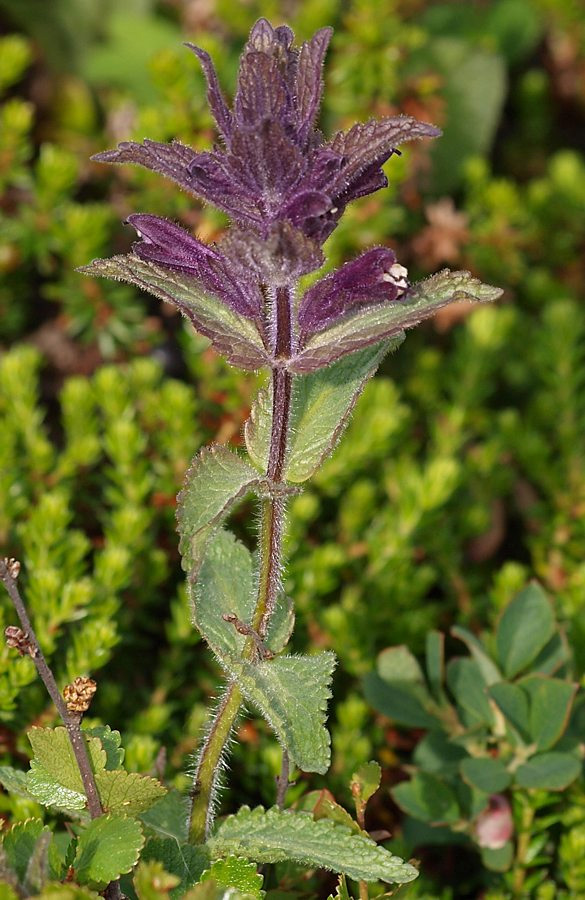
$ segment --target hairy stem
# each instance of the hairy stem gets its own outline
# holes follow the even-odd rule
[[[206,841],[213,819],[213,801],[221,769],[221,761],[226,743],[231,733],[243,699],[240,689],[233,681],[229,686],[218,708],[200,752],[194,780],[189,826],[189,840],[196,844]],[[261,501],[261,525],[259,543],[260,566],[257,599],[251,626],[261,640],[265,639],[270,619],[275,607],[279,589],[282,560],[282,543],[285,515],[285,497],[275,494]],[[269,483],[276,484],[282,481],[286,457],[292,392],[292,376],[284,369],[276,366],[272,371],[272,423],[268,463],[266,475]],[[286,288],[278,288],[274,293],[272,330],[276,357],[285,358],[290,356],[293,338],[290,316],[292,307],[290,290]],[[243,651],[244,659],[255,660],[258,654],[257,643],[249,636]]]

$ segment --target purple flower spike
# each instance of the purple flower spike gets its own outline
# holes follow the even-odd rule
[[[337,271],[321,279],[306,292],[299,307],[298,320],[301,332],[306,336],[321,331],[357,307],[364,307],[395,301],[408,286],[406,279],[406,269],[397,263],[395,255],[391,249],[378,247],[367,251],[354,260],[345,264]]]
[[[96,160],[113,163],[135,163],[169,177],[190,192],[221,208],[239,225],[251,229],[267,240],[279,223],[288,221],[320,245],[332,233],[348,202],[382,188],[387,183],[381,167],[401,143],[417,138],[438,136],[440,130],[405,115],[356,125],[325,143],[316,125],[323,87],[323,62],[333,30],[323,28],[298,49],[293,46],[293,32],[286,26],[274,27],[262,18],[253,27],[241,58],[233,109],[228,108],[209,54],[192,44],[186,45],[197,55],[206,77],[208,101],[225,147],[201,154],[176,141],[167,144],[151,141],[121,143],[117,149],[95,155]]]
[[[141,240],[133,245],[133,252],[141,258],[171,270],[187,274],[200,284],[202,289],[214,295],[234,311],[254,321],[261,322],[264,300],[258,284],[249,273],[239,267],[225,255],[195,239],[183,229],[165,219],[146,214],[133,214],[126,219],[136,230]]]

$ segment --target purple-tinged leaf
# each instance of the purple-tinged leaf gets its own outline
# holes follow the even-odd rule
[[[219,248],[226,256],[254,275],[260,282],[274,286],[290,284],[291,280],[318,269],[323,265],[324,257],[319,243],[311,239],[286,220],[275,224],[265,239],[251,232],[233,227],[228,230],[219,243]]]
[[[333,33],[332,29],[327,27],[316,32],[311,39],[301,46],[299,53],[295,83],[295,97],[298,121],[298,129],[297,134],[300,145],[304,145],[309,134],[314,124],[320,107],[323,84],[322,69],[326,52]]]
[[[204,73],[207,85],[207,98],[209,106],[217,124],[219,131],[225,142],[229,146],[232,130],[232,115],[226,103],[220,87],[216,71],[210,56],[206,51],[189,42],[185,44],[198,58]]]
[[[262,201],[267,217],[277,213],[283,200],[304,171],[305,162],[301,154],[288,137],[279,122],[272,119],[266,119],[254,128],[240,128],[234,133],[230,163],[233,170],[239,173],[244,170],[252,191],[258,194],[258,201]]]
[[[255,127],[267,119],[275,119],[283,123],[289,119],[292,108],[292,100],[276,59],[259,52],[250,52],[241,59],[237,90],[234,106],[235,117],[239,126]]]
[[[426,137],[436,137],[441,134],[440,129],[409,116],[402,115],[377,120],[373,119],[365,123],[358,123],[346,132],[340,132],[326,145],[333,151],[345,157],[346,163],[343,167],[336,186],[339,192],[348,188],[353,180],[367,169],[374,165],[381,166],[399,145],[410,140]]]
[[[264,299],[259,286],[241,266],[234,266],[233,260],[229,260],[220,252],[198,241],[181,228],[166,220],[152,215],[132,214],[127,220],[136,230],[142,241],[133,245],[133,252],[143,259],[188,275],[197,280],[204,290],[214,295],[235,312],[260,324],[262,320]]]
[[[269,357],[258,329],[249,319],[237,313],[201,287],[197,280],[147,261],[133,254],[100,260],[95,260],[89,265],[78,269],[85,274],[107,277],[133,284],[161,299],[174,305],[189,319],[198,332],[209,338],[214,347],[233,364],[243,369],[256,370],[270,363]]]
[[[369,250],[356,259],[345,264],[338,270],[326,276],[311,287],[305,294],[299,306],[298,321],[302,335],[312,334],[322,330],[355,308],[394,301],[405,290],[408,285],[405,279],[406,270],[397,264],[395,254],[388,248],[377,247]]]
[[[311,337],[289,364],[290,370],[297,373],[310,372],[327,365],[346,354],[384,339],[401,333],[433,315],[437,310],[454,301],[461,300],[488,302],[495,300],[502,294],[502,289],[481,283],[468,272],[444,270],[409,289],[397,299],[385,304],[379,304],[356,313],[351,313],[329,327]]]

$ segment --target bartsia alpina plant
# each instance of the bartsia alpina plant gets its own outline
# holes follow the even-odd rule
[[[95,261],[81,271],[127,281],[175,305],[230,363],[248,370],[267,370],[268,377],[255,400],[245,431],[247,457],[220,445],[203,449],[194,459],[177,502],[180,548],[187,577],[193,620],[225,672],[225,685],[210,719],[195,763],[187,829],[181,837],[192,872],[216,858],[243,857],[265,864],[294,859],[313,868],[325,867],[361,882],[360,896],[367,896],[366,881],[407,882],[416,877],[416,869],[376,844],[363,829],[364,806],[380,779],[375,764],[356,777],[357,824],[335,803],[323,818],[306,811],[285,810],[290,769],[326,774],[330,763],[330,738],[325,723],[335,656],[329,649],[304,656],[284,653],[294,625],[293,604],[282,589],[283,537],[287,499],[316,471],[338,442],[361,390],[386,353],[401,342],[405,331],[455,299],[492,300],[501,293],[462,272],[443,272],[415,286],[389,247],[375,247],[320,279],[301,295],[299,279],[324,265],[323,247],[349,203],[387,186],[383,166],[405,141],[439,136],[439,129],[406,115],[359,123],[327,140],[316,127],[323,85],[322,68],[332,29],[324,28],[297,49],[288,26],[273,27],[263,18],[254,25],[242,54],[233,107],[226,103],[209,55],[193,46],[206,76],[209,103],[217,125],[220,145],[200,153],[180,143],[126,142],[94,158],[106,163],[136,163],[174,180],[181,188],[227,212],[232,224],[216,245],[207,245],[174,223],[143,211],[128,216],[139,237],[129,254]],[[263,714],[283,748],[274,808],[241,809],[218,825],[214,821],[220,777],[226,767],[228,742],[245,704]],[[223,526],[236,503],[251,493],[259,503],[260,532],[255,555]],[[112,806],[97,772],[93,828],[100,828],[102,810],[107,819]],[[147,842],[148,859],[168,863],[169,853]],[[130,803],[133,787],[127,783],[124,803]]]

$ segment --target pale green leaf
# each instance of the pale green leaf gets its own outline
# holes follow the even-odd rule
[[[188,816],[188,798],[180,794],[176,789],[170,789],[156,804],[140,815],[141,820],[148,830],[163,838],[171,838],[180,843],[186,843],[188,832],[187,824]]]
[[[52,883],[45,886],[38,900],[45,900],[45,898],[51,898],[51,900],[100,900],[100,895],[94,891],[71,884]]]
[[[34,799],[27,786],[27,776],[25,772],[13,768],[9,766],[0,766],[0,784],[11,794],[29,799]]]
[[[261,898],[263,894],[262,887],[264,877],[257,872],[256,865],[240,857],[229,856],[224,859],[217,860],[201,876],[201,882],[212,880],[222,887],[234,887],[257,898]]]
[[[265,717],[297,766],[303,770],[324,773],[330,764],[330,739],[325,726],[327,701],[330,696],[330,683],[336,657],[327,651],[311,657],[285,656],[254,663],[242,659],[241,655],[246,639],[222,616],[233,613],[245,624],[251,623],[255,601],[255,580],[252,573],[252,559],[249,551],[228,532],[219,532],[209,545],[194,592],[193,606],[195,623],[226,670],[237,682],[245,696]],[[267,644],[271,646],[272,632],[268,633]]]
[[[505,609],[498,624],[496,635],[498,657],[507,677],[513,677],[528,667],[553,636],[556,626],[553,607],[542,588],[536,583],[532,583],[516,596]]]
[[[45,805],[78,810],[86,807],[86,798],[78,766],[65,727],[58,727],[54,729],[34,727],[27,733],[34,752],[29,771],[26,776],[26,788],[34,798]],[[104,769],[106,762],[106,753],[97,737],[85,737],[92,768],[96,773]]]
[[[416,659],[405,645],[386,648],[378,655],[376,663],[378,674],[385,682],[411,682],[424,685],[424,675]]]
[[[406,883],[417,877],[416,869],[376,844],[371,840],[327,819],[315,821],[310,814],[279,810],[275,808],[266,811],[260,807],[253,810],[243,806],[236,815],[230,816],[222,823],[208,843],[212,856],[223,856],[229,854],[240,855],[261,863],[272,863],[293,859],[306,866],[323,868],[347,875],[356,880],[376,881],[380,880],[392,883]]]
[[[282,656],[256,664],[240,660],[230,661],[230,669],[245,696],[264,716],[289,754],[291,760],[301,770],[323,774],[328,770],[330,762],[330,737],[325,725],[327,714],[327,702],[331,695],[331,678],[336,662],[335,655],[328,650],[311,656]]]
[[[298,483],[307,480],[320,466],[334,448],[348,423],[351,412],[367,380],[373,375],[389,348],[386,342],[362,350],[340,360],[332,365],[313,374],[295,378],[293,384],[289,443],[285,466],[284,477],[291,482]]]
[[[180,550],[185,570],[194,578],[197,574],[208,539],[233,505],[259,483],[260,479],[257,471],[236,454],[221,446],[213,446],[202,450],[195,458],[186,476],[184,486],[178,497],[177,518],[180,537]]]
[[[113,730],[107,725],[103,726],[95,726],[84,730],[84,734],[99,738],[106,753],[106,769],[111,770],[121,769],[123,763],[125,754],[125,750],[121,747],[121,735],[119,731]]]
[[[255,398],[248,418],[244,427],[244,433],[247,451],[254,464],[263,472],[267,472],[268,465],[272,423],[272,388],[270,380],[266,385],[260,388]]]
[[[351,785],[352,794],[357,801],[359,801],[365,805],[368,801],[378,789],[380,785],[382,773],[381,766],[375,761],[370,761],[362,764],[352,776]]]
[[[433,315],[436,311],[454,301],[464,300],[486,302],[496,300],[502,293],[502,289],[481,283],[468,272],[444,270],[417,284],[396,301],[374,306],[346,316],[341,322],[321,331],[310,339],[303,350],[292,360],[291,369],[300,373],[314,370],[330,363],[348,353],[391,337],[396,341],[395,346],[402,340],[404,330],[412,327]]]
[[[136,773],[129,773],[123,770],[99,772],[96,776],[96,782],[104,812],[123,814],[132,816],[144,812],[151,807],[166,794],[166,788],[154,778]]]
[[[23,886],[28,896],[40,891],[48,880],[51,872],[49,857],[49,853],[53,836],[48,826],[40,835],[30,856],[23,881]]]
[[[215,297],[203,291],[193,278],[158,266],[129,253],[108,259],[94,260],[91,264],[78,269],[85,274],[106,277],[134,284],[157,297],[174,305],[190,320],[196,329],[210,339],[216,349],[232,363],[242,368],[255,370],[267,364],[269,359],[258,330],[250,320],[234,311]]]
[[[138,860],[140,852],[144,844],[144,838],[140,824],[136,819],[107,815],[91,821],[79,836],[76,855],[73,865],[76,873],[76,878],[82,883],[98,889],[105,887],[109,882],[116,879],[122,874],[130,872]]]

